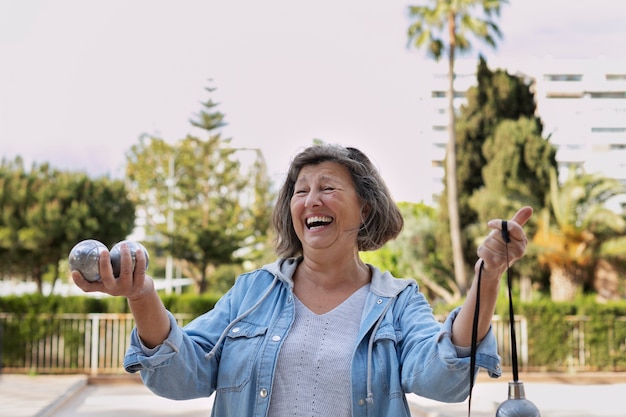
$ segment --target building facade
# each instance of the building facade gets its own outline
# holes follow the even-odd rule
[[[501,68],[512,74],[524,77],[531,83],[535,94],[537,114],[544,124],[543,134],[557,149],[556,157],[559,167],[559,180],[565,180],[570,166],[582,166],[587,173],[597,173],[617,179],[626,185],[626,60],[611,60],[600,58],[593,60],[530,59],[518,62],[501,61],[491,58],[486,61],[491,70]],[[447,130],[447,63],[432,63],[430,72],[432,77],[424,83],[421,100],[426,115],[421,133],[424,141],[430,143],[433,200],[443,189],[445,147],[448,139]],[[457,60],[455,83],[455,108],[459,109],[464,102],[467,89],[476,83],[475,73],[478,60]],[[626,195],[611,202],[611,208],[620,211],[626,211]]]

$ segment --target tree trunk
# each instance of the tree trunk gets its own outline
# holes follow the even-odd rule
[[[41,268],[39,266],[35,266],[33,269],[33,273],[32,277],[36,283],[37,292],[43,295],[43,280]]]
[[[450,279],[448,283],[453,290],[448,290],[442,286],[438,284],[427,276],[423,274],[419,274],[418,277],[419,282],[425,286],[429,290],[443,299],[446,303],[451,304],[455,303],[461,299],[461,295],[459,291],[455,281]]]
[[[620,298],[619,287],[619,272],[613,264],[603,259],[600,259],[597,264],[594,271],[594,277],[593,286],[598,295],[601,300],[615,300]]]
[[[454,105],[454,78],[455,32],[454,15],[451,15],[448,27],[450,31],[450,43],[448,77],[448,90],[447,94],[448,102],[448,132],[449,136],[446,151],[446,178],[448,211],[455,279],[462,295],[466,295],[468,286],[462,243],[458,199],[458,192],[456,162],[456,130],[455,132],[456,121]]]
[[[551,299],[556,302],[565,301],[573,301],[575,297],[581,289],[581,285],[580,274],[571,271],[559,265],[550,265],[550,285]]]
[[[532,286],[532,281],[530,277],[526,275],[522,275],[520,278],[520,301],[525,302],[531,302],[533,297]]]
[[[195,281],[197,282],[197,288],[198,294],[204,294],[206,291],[208,287],[207,277],[206,268],[205,270],[204,268],[199,281]]]
[[[204,294],[208,289],[210,285],[209,280],[210,276],[214,275],[216,268],[214,264],[209,264],[204,266],[201,270],[200,279],[197,283],[197,288],[198,294]]]

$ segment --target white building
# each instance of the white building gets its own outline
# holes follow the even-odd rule
[[[550,141],[557,149],[556,157],[560,168],[560,180],[565,179],[570,164],[582,165],[587,173],[595,172],[618,179],[626,185],[626,60],[611,60],[600,58],[593,60],[530,59],[518,62],[501,62],[494,58],[487,58],[487,64],[491,71],[501,67],[511,74],[523,76],[533,83],[538,115],[544,123],[543,137],[550,136]],[[422,132],[423,140],[431,144],[433,195],[441,193],[443,189],[443,163],[447,138],[447,62],[437,63],[433,62],[429,68],[431,79],[424,81],[421,100],[425,114]],[[457,110],[465,101],[465,91],[476,82],[475,73],[478,59],[464,59],[456,61],[455,104]],[[615,203],[615,209],[626,210],[626,197]]]

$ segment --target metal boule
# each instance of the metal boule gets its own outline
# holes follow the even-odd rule
[[[496,417],[541,417],[540,411],[532,402],[525,398],[525,392],[523,382],[519,381],[509,382],[508,391],[508,399],[501,403],[496,412]]]
[[[146,269],[148,268],[149,260],[149,255],[147,249],[140,243],[136,241],[130,240],[124,240],[119,242],[113,246],[110,252],[110,257],[113,270],[113,274],[115,278],[119,278],[121,271],[121,245],[126,244],[131,254],[133,271],[135,267],[136,257],[136,253],[139,249],[143,251],[146,259]]]
[[[107,247],[102,243],[93,239],[88,239],[79,242],[70,251],[68,259],[69,263],[70,271],[76,270],[79,271],[86,280],[93,282],[100,280],[99,265],[99,259],[102,252],[107,250]]]

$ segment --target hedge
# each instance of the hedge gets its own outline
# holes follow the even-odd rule
[[[598,303],[588,298],[570,303],[555,303],[548,300],[541,300],[530,303],[516,303],[515,314],[526,318],[528,329],[528,370],[563,371],[573,366],[579,370],[608,371],[626,371],[626,301]],[[19,314],[20,320],[11,325],[18,326],[10,332],[20,340],[3,340],[5,356],[14,347],[26,341],[36,341],[53,322],[55,314],[72,313],[82,314],[93,313],[130,313],[125,299],[120,297],[105,297],[99,298],[79,296],[69,297],[32,295],[0,297],[0,312]],[[161,295],[164,305],[175,314],[187,314],[194,317],[212,309],[220,296],[216,295]],[[508,318],[508,303],[499,302],[495,312],[504,318]],[[41,319],[42,315],[49,317],[46,321]]]

